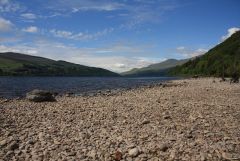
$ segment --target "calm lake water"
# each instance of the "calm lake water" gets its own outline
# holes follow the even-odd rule
[[[61,94],[70,92],[76,94],[89,93],[94,92],[100,90],[105,90],[133,88],[141,86],[150,84],[163,82],[169,80],[177,79],[178,78],[164,77],[146,77],[134,78],[116,77],[112,78],[92,77],[0,77],[0,97],[11,98],[17,97],[21,97],[25,96],[26,92],[30,91],[34,89],[38,89],[49,90],[53,92],[57,92]]]

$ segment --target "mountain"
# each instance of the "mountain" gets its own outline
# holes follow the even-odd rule
[[[167,75],[169,69],[178,65],[184,64],[184,63],[188,61],[188,59],[180,60],[173,59],[169,59],[160,63],[153,64],[146,67],[140,68],[135,68],[129,71],[121,73],[121,75],[126,76],[163,76]]]
[[[64,61],[57,61],[45,58],[33,56],[17,53],[9,52],[5,52],[7,53],[0,53],[0,75],[5,76],[119,76],[119,75],[113,72],[109,71],[105,69],[85,66],[71,63]]]
[[[213,76],[232,76],[236,72],[239,76],[240,74],[240,31],[238,31],[229,38],[220,44],[210,50],[205,54],[204,55],[192,60],[190,60],[186,63],[182,65],[178,66],[174,68],[169,71],[169,74],[174,75],[192,75]]]

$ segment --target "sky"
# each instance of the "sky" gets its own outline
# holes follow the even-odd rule
[[[9,51],[50,58],[56,60],[63,60],[79,64],[104,68],[116,72],[121,72],[129,70],[133,68],[138,68],[163,61],[170,58],[179,59],[184,59],[200,55],[205,53],[210,49],[223,41],[240,29],[240,0],[30,0],[0,0],[0,52],[5,52]]]

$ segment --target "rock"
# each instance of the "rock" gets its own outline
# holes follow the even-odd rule
[[[44,141],[44,136],[43,132],[40,132],[38,135],[38,137],[40,141]]]
[[[114,159],[117,161],[120,161],[122,158],[122,153],[118,151],[115,153]]]
[[[27,141],[26,144],[28,144],[33,145],[34,143],[35,142],[31,139]]]
[[[145,124],[149,124],[151,122],[148,120],[144,119],[142,123],[144,125]]]
[[[132,148],[134,149],[130,149],[128,152],[129,156],[133,157],[137,157],[135,156],[139,155],[139,149],[137,148]]]
[[[69,151],[68,156],[75,156],[77,153],[73,151],[71,152],[70,153]]]
[[[11,157],[9,156],[14,155],[14,152],[11,150],[7,152],[5,156],[7,157]]]
[[[169,160],[170,158],[170,160],[174,160],[176,157],[176,151],[174,150],[170,152]]]
[[[58,142],[60,141],[54,140],[54,144],[56,145],[60,145],[62,143]]]
[[[200,153],[201,161],[206,161],[207,159],[207,155],[205,153],[201,152]]]
[[[19,144],[15,141],[14,141],[9,145],[8,149],[14,151],[14,150],[19,148]]]
[[[164,112],[163,115],[163,119],[170,119],[171,117],[169,113],[170,112]]]
[[[0,146],[5,146],[7,144],[7,140],[4,140],[0,141]]]
[[[195,78],[195,79],[200,77],[198,76],[200,75],[195,75],[191,78]]]
[[[222,154],[222,158],[226,159],[227,160],[231,160],[232,156],[230,153],[223,152]]]
[[[36,89],[32,91],[27,93],[26,96],[27,99],[34,102],[51,102],[56,101],[56,100],[51,92],[42,90],[38,90]]]
[[[88,156],[94,159],[96,158],[96,154],[97,154],[95,150],[90,150],[92,151],[88,152]]]
[[[165,143],[163,145],[162,143],[159,147],[159,150],[164,152],[167,151],[168,147],[169,149],[169,145]]]
[[[230,140],[232,139],[229,137],[224,137],[224,139],[225,141]]]

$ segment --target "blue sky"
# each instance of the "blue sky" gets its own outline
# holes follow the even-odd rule
[[[149,64],[163,61],[169,58],[183,59],[203,54],[211,48],[223,41],[232,34],[240,29],[240,0],[30,0],[0,0],[0,52],[13,51],[33,55],[41,56],[58,60],[64,60],[80,64],[105,68],[113,71],[120,72],[149,65]]]

